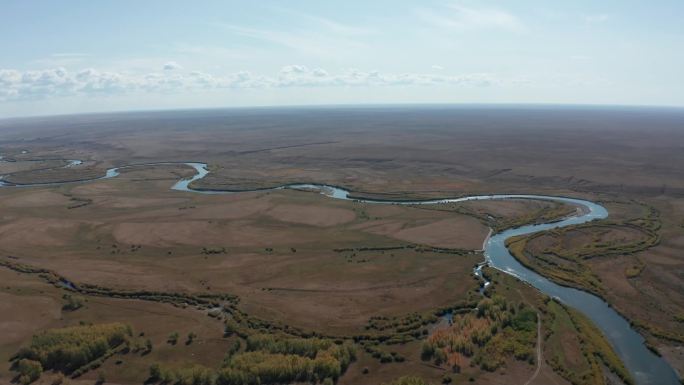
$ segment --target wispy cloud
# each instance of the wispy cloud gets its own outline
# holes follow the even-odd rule
[[[221,24],[219,26],[228,30],[238,35],[285,47],[291,50],[326,58],[335,57],[368,48],[368,46],[363,40],[344,36],[340,36],[321,33],[316,33],[304,30],[300,31],[282,31],[276,30],[244,27],[239,25]]]
[[[524,23],[515,15],[505,10],[498,8],[478,6],[467,6],[460,3],[454,3],[440,9],[430,9],[424,8],[417,10],[417,16],[425,22],[433,26],[447,29],[460,30],[464,30],[497,29],[520,32],[526,30]]]
[[[582,18],[585,23],[594,24],[607,22],[610,18],[610,15],[606,14],[591,14],[589,15],[584,15]]]
[[[327,58],[356,54],[365,49],[369,48],[366,37],[374,32],[372,29],[342,22],[321,16],[302,12],[280,7],[270,7],[270,12],[282,13],[291,18],[295,18],[299,20],[294,26],[279,28],[260,27],[252,26],[248,27],[239,24],[219,23],[213,23],[215,27],[226,30],[236,35],[258,40],[270,44],[278,45],[302,53]]]
[[[188,90],[229,89],[257,89],[299,87],[372,87],[449,85],[453,86],[482,87],[499,84],[500,80],[491,74],[481,73],[454,75],[441,75],[422,73],[389,73],[351,69],[334,74],[320,68],[311,68],[301,65],[284,66],[276,75],[262,75],[244,71],[223,75],[218,75],[197,71],[164,71],[160,73],[135,74],[87,69],[74,72],[61,68],[48,69],[37,71],[0,70],[0,101],[31,100],[82,94],[87,95],[106,95],[133,92],[170,93]]]
[[[168,61],[170,62],[166,62],[163,66],[163,70],[168,71],[172,71],[182,69],[184,68],[181,65],[174,61]]]
[[[88,57],[92,55],[85,53],[65,52],[63,53],[54,53],[50,56],[52,57],[67,58],[77,58]]]
[[[281,7],[270,7],[271,10],[296,17],[305,22],[308,22],[326,31],[337,34],[350,36],[357,35],[367,35],[375,32],[374,29],[364,26],[360,26],[355,24],[345,23],[329,18],[318,15]]]
[[[91,55],[87,53],[69,52],[60,52],[51,54],[49,56],[38,59],[32,61],[32,64],[41,67],[60,67],[65,66],[76,65],[83,62],[87,59],[91,57]]]
[[[245,59],[253,55],[252,50],[245,47],[237,49],[216,45],[204,45],[196,44],[178,43],[173,46],[173,51],[177,53],[194,57],[201,56],[212,58],[214,60],[224,60]]]

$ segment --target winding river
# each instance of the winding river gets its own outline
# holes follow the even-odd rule
[[[588,222],[593,220],[606,218],[609,214],[604,207],[592,202],[573,198],[537,195],[487,195],[429,200],[401,201],[353,198],[347,190],[334,186],[314,184],[291,184],[264,190],[292,189],[297,190],[313,190],[334,199],[349,200],[372,204],[429,205],[479,200],[528,199],[555,201],[569,204],[579,207],[578,213],[556,222],[524,226],[507,230],[490,236],[484,244],[485,263],[490,266],[528,283],[544,293],[581,312],[591,319],[607,338],[634,378],[638,385],[675,385],[680,383],[674,370],[662,359],[649,350],[644,344],[644,338],[630,327],[629,323],[603,300],[596,296],[586,292],[556,284],[520,264],[509,252],[505,246],[505,240],[513,236],[521,235]],[[151,165],[163,165],[184,164],[194,168],[196,173],[193,177],[180,180],[171,187],[173,190],[205,194],[230,194],[238,191],[197,190],[190,187],[191,183],[206,176],[209,172],[205,163],[193,162],[159,162],[124,166],[107,170],[105,176],[91,180],[112,178],[118,176],[120,169]],[[63,183],[21,184],[15,187],[58,185]],[[475,274],[481,276],[481,264],[475,270]],[[0,177],[0,186],[10,186],[8,182],[3,183]],[[68,167],[80,164],[70,160]],[[81,183],[85,181],[65,183]]]

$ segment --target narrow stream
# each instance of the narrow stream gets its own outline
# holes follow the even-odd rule
[[[335,199],[349,200],[372,204],[421,205],[430,205],[480,200],[526,199],[553,201],[565,203],[580,207],[577,214],[556,222],[524,226],[507,230],[490,236],[484,245],[485,262],[477,266],[474,273],[482,278],[481,268],[486,264],[530,284],[544,293],[581,312],[592,320],[607,338],[634,378],[638,385],[676,385],[680,383],[674,370],[662,359],[649,350],[644,344],[644,338],[630,327],[629,323],[604,301],[590,293],[556,284],[520,264],[509,252],[505,245],[505,240],[514,236],[528,234],[587,222],[608,217],[608,212],[604,207],[592,202],[573,198],[538,195],[523,195],[507,194],[474,196],[428,200],[401,201],[352,198],[349,191],[339,187],[316,184],[292,184],[264,190],[278,190],[285,189],[317,191],[326,196]],[[197,172],[193,177],[177,181],[170,189],[181,191],[205,194],[230,194],[238,191],[197,190],[189,187],[191,183],[206,176],[209,172],[205,163],[193,162],[159,162],[124,166],[117,168],[108,169],[105,175],[91,180],[111,178],[118,176],[121,169],[149,165],[161,165],[184,164],[194,168]],[[57,183],[25,184],[17,187],[44,186],[65,184]],[[70,162],[67,167],[79,164]],[[6,182],[4,187],[11,186]],[[485,288],[490,282],[485,282]]]

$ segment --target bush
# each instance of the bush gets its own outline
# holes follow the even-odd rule
[[[524,308],[517,313],[513,318],[511,324],[514,330],[523,331],[536,331],[537,316],[535,311],[529,308]]]
[[[236,333],[239,329],[239,325],[233,320],[226,320],[224,326],[224,337],[228,337]]]
[[[40,362],[32,360],[26,359],[21,359],[18,363],[17,367],[20,377],[19,379],[22,384],[28,384],[32,382],[37,380],[41,375],[43,371],[43,367]]]
[[[168,335],[167,342],[172,345],[176,345],[179,337],[179,333],[177,332],[172,332],[169,336]]]
[[[433,344],[429,342],[425,341],[427,342],[423,342],[421,352],[421,358],[423,361],[427,361],[431,360],[435,352],[435,348]]]
[[[149,379],[154,381],[156,380],[160,380],[161,376],[161,368],[159,364],[155,363],[150,366],[149,371]]]
[[[69,311],[74,311],[82,307],[83,305],[83,301],[84,301],[82,297],[77,297],[73,296],[70,294],[64,294],[63,299],[67,302],[62,306],[62,310]]]
[[[187,337],[186,344],[186,345],[190,345],[194,340],[197,336],[194,332],[190,332]]]

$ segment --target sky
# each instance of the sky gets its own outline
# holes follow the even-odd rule
[[[562,1],[533,0],[371,1],[172,1],[64,1],[0,0],[0,117],[81,113],[109,111],[287,105],[428,103],[537,103],[684,106],[684,0],[584,0]]]

